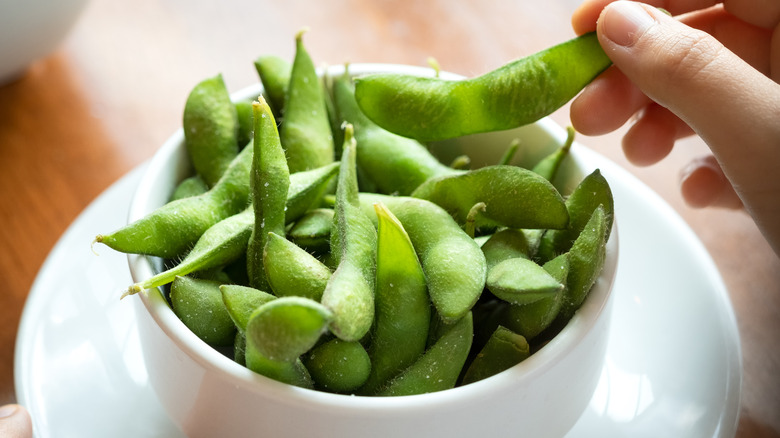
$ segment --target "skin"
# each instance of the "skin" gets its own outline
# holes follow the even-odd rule
[[[234,105],[231,100],[221,75],[204,80],[195,86],[188,97],[185,106],[183,117],[183,128],[187,150],[196,171],[210,187],[215,185],[237,154],[239,149],[238,142],[238,116]]]
[[[394,133],[424,141],[442,140],[475,133],[513,128],[531,123],[551,113],[573,98],[582,88],[609,65],[610,61],[598,45],[595,34],[582,36],[513,62],[477,78],[455,81],[393,74],[369,75],[356,79],[356,99],[365,114],[377,124]],[[577,65],[578,69],[571,69],[570,65]]]
[[[259,101],[253,103],[253,109],[255,125],[254,132],[254,156],[251,175],[252,196],[255,222],[247,248],[247,270],[250,286],[262,289],[268,288],[263,261],[263,256],[269,233],[285,234],[285,210],[290,182],[290,174],[284,151],[281,144],[275,119],[265,99],[260,95]]]
[[[0,407],[0,436],[11,438],[30,438],[33,436],[32,423],[29,413],[23,406],[15,404],[9,404]]]
[[[596,30],[600,43],[615,65],[595,80],[571,105],[571,119],[575,129],[586,135],[599,135],[613,130],[631,121],[623,140],[623,149],[628,159],[638,165],[651,165],[663,159],[672,149],[676,140],[697,133],[710,147],[712,155],[697,159],[684,169],[681,180],[681,193],[686,202],[695,207],[746,208],[776,253],[780,253],[780,206],[777,201],[780,180],[773,178],[780,160],[780,127],[776,122],[780,116],[780,49],[780,3],[772,1],[744,0],[649,0],[646,5],[624,1],[590,0],[583,3],[572,16],[572,24],[578,34]],[[653,7],[664,7],[677,19],[659,12]]]

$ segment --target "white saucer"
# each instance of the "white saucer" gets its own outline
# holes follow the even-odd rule
[[[739,410],[741,382],[741,351],[735,318],[725,287],[709,255],[687,225],[661,198],[623,169],[587,149],[582,154],[600,168],[613,187],[621,242],[612,324],[605,368],[592,402],[567,437],[731,437],[735,434]],[[134,318],[134,306],[118,300],[120,292],[131,283],[125,256],[98,246],[99,257],[90,251],[90,243],[95,234],[124,225],[129,200],[142,172],[137,168],[98,197],[68,229],[46,260],[32,288],[22,316],[15,353],[15,381],[18,400],[31,411],[37,437],[105,436],[124,437],[178,437],[183,435],[166,416],[148,383]]]

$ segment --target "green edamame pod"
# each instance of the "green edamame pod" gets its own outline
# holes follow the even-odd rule
[[[529,124],[552,113],[574,97],[586,85],[612,63],[600,46],[596,34],[592,32],[515,61],[477,78],[455,81],[395,74],[383,74],[369,75],[356,79],[356,98],[364,113],[377,124],[394,133],[423,141],[442,140],[475,133],[509,129]]]
[[[238,331],[244,333],[251,315],[262,305],[278,298],[263,291],[253,288],[245,286],[224,284],[219,287],[222,297],[223,302]]]
[[[540,160],[531,170],[549,181],[553,181],[564,159],[568,154],[574,140],[576,132],[573,127],[569,126],[567,129],[567,138],[564,144],[554,152]]]
[[[253,153],[253,148],[247,147],[239,153],[218,183],[207,192],[201,195],[182,199],[165,204],[148,215],[110,234],[97,235],[95,241],[106,245],[113,249],[121,252],[156,256],[168,259],[174,259],[180,257],[189,250],[207,229],[218,222],[247,208],[249,195],[249,176]]]
[[[528,340],[532,340],[554,322],[559,313],[565,293],[565,289],[556,294],[533,303],[522,305],[512,305],[505,308],[505,313],[501,316],[502,324],[511,330],[523,336]],[[568,253],[559,256],[544,264],[543,268],[560,283],[566,284],[569,270]]]
[[[585,225],[569,251],[569,273],[567,279],[567,288],[560,313],[560,317],[566,320],[580,307],[599,275],[603,267],[606,254],[606,244],[608,237],[608,221],[606,211],[603,206],[599,206],[593,213],[590,219]]]
[[[481,247],[482,251],[485,255],[488,271],[497,264],[505,260],[512,258],[529,258],[530,249],[528,240],[524,231],[513,229],[503,229],[491,235],[488,239]]]
[[[334,213],[333,209],[327,208],[317,208],[308,212],[298,219],[292,227],[287,231],[287,238],[300,247],[310,252],[317,254],[324,254],[328,252],[329,248],[329,242]]]
[[[193,248],[180,263],[167,270],[157,274],[146,280],[137,283],[129,287],[125,295],[131,295],[144,290],[170,283],[175,277],[187,275],[194,272],[226,265],[240,257],[246,250],[246,246],[249,239],[254,221],[254,215],[250,208],[241,213],[229,217],[208,228],[198,240]]]
[[[286,60],[278,56],[272,55],[258,57],[254,64],[265,92],[269,104],[272,109],[274,114],[277,119],[281,118],[284,112],[284,106],[286,98],[286,92],[290,79],[292,65]]]
[[[313,389],[313,382],[310,374],[299,358],[293,362],[279,361],[274,361],[264,356],[255,348],[247,340],[245,347],[245,359],[247,368],[257,373],[280,382],[304,388]]]
[[[502,261],[491,268],[488,272],[486,283],[487,288],[497,297],[512,304],[528,304],[556,294],[563,290],[564,286],[539,265],[527,258],[518,257]]]
[[[185,277],[177,277],[171,285],[170,298],[173,310],[179,319],[196,335],[205,342],[214,346],[228,346],[233,344],[236,328],[222,300],[222,295],[219,288],[220,284],[215,281]]]
[[[471,383],[490,377],[514,366],[521,362],[530,356],[530,348],[526,339],[522,336],[513,332],[505,327],[499,326],[493,333],[483,348],[479,352],[466,371],[461,383],[465,385]]]
[[[348,341],[356,341],[362,338],[371,327],[374,316],[374,301],[376,242],[376,231],[370,219],[361,211],[358,193],[356,170],[356,148],[352,126],[348,124],[345,129],[343,150],[336,194],[334,221],[331,236],[331,251],[338,266],[328,282],[321,302],[335,314],[330,330],[340,339]]]
[[[281,141],[287,155],[289,169],[291,173],[318,167],[325,165],[334,161],[334,145],[324,97],[324,92],[312,61],[303,44],[303,35],[306,31],[301,31],[296,36],[296,53],[292,68],[285,104],[284,119],[280,132]]]
[[[599,205],[603,206],[606,216],[608,229],[607,238],[611,230],[614,210],[614,202],[610,185],[597,168],[592,173],[585,177],[566,200],[566,206],[570,219],[568,226],[563,229],[545,231],[540,241],[537,256],[540,260],[548,260],[554,256],[568,251],[577,237],[590,219],[593,212]]]
[[[235,107],[230,97],[221,74],[201,82],[194,87],[186,101],[183,117],[183,125],[186,147],[196,172],[201,176],[210,188],[219,180],[237,154],[239,149],[237,137],[238,133],[238,118]]]
[[[344,75],[334,81],[333,93],[339,118],[354,125],[358,151],[358,167],[374,182],[381,193],[407,195],[429,178],[458,173],[440,162],[429,152],[427,148],[415,140],[399,136],[381,128],[369,120],[362,112],[355,101],[354,88],[349,74],[346,70]]]
[[[339,162],[334,162],[321,167],[290,174],[290,182],[288,190],[288,202],[287,202],[285,219],[287,223],[297,220],[299,218],[310,209],[316,207],[320,202],[325,194],[331,186],[332,181],[339,171]]]
[[[269,233],[263,256],[266,275],[269,284],[275,295],[280,297],[285,296],[300,296],[319,301],[332,274],[328,267],[306,251],[284,238],[274,233]]]
[[[413,364],[393,379],[376,394],[382,396],[397,396],[427,393],[453,388],[464,365],[472,344],[473,330],[473,320],[471,311],[449,329],[446,333]]]
[[[246,366],[246,338],[244,334],[237,331],[233,346],[233,360],[240,365]]]
[[[348,342],[335,338],[314,348],[302,361],[309,371],[317,387],[330,392],[342,393],[352,391],[360,387],[367,379],[372,366],[368,353],[358,341]]]
[[[333,316],[331,312],[318,302],[302,297],[281,297],[263,304],[253,312],[248,321],[246,328],[247,344],[263,356],[271,360],[286,362],[294,362],[303,354],[311,349],[325,332]]]
[[[247,248],[247,272],[251,286],[262,289],[267,289],[267,282],[263,265],[263,254],[269,233],[284,235],[285,227],[286,204],[290,182],[290,174],[278,134],[276,122],[270,108],[261,95],[253,104],[254,122],[254,156],[252,165],[251,182],[255,222]]]
[[[431,308],[427,291],[425,276],[411,242],[401,223],[382,203],[374,205],[378,219],[377,255],[376,268],[375,321],[371,336],[371,342],[368,352],[371,359],[371,370],[369,378],[360,389],[359,394],[371,395],[384,383],[414,362],[425,350],[431,315]]]
[[[550,182],[532,171],[514,166],[493,165],[481,168],[459,175],[447,176],[430,179],[417,188],[410,196],[428,200],[440,206],[452,214],[458,223],[465,224],[469,210],[476,204],[482,202],[486,204],[486,209],[477,217],[476,228],[499,225],[514,228],[532,228],[549,229],[564,228],[568,222],[568,213],[563,199]]]
[[[253,140],[253,133],[254,127],[252,103],[251,101],[241,101],[234,104],[236,109],[238,123],[237,140],[239,148],[242,148],[249,144],[249,142]]]
[[[373,204],[381,202],[399,219],[407,233],[418,256],[427,280],[430,297],[440,317],[447,323],[453,323],[466,315],[476,302],[484,289],[486,274],[486,264],[485,257],[477,243],[467,235],[444,209],[426,200],[408,197],[379,195],[375,194],[360,194],[362,208],[372,219],[376,220]]]
[[[200,195],[208,191],[208,186],[198,174],[187,178],[180,182],[175,189],[169,201],[170,202],[180,199]]]

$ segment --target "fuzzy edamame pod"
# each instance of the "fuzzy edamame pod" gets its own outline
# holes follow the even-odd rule
[[[409,197],[378,195],[377,194],[360,194],[362,208],[372,219],[376,220],[373,204],[381,202],[398,218],[406,231],[418,256],[428,283],[429,295],[440,317],[447,323],[453,323],[466,315],[479,298],[485,286],[486,270],[485,257],[477,243],[469,237],[444,209],[426,200]]]
[[[237,142],[240,149],[248,145],[253,139],[253,133],[254,127],[252,103],[251,101],[240,101],[234,103],[238,119],[238,127]]]
[[[317,208],[308,212],[298,219],[288,231],[287,236],[291,241],[300,247],[315,254],[324,254],[328,252],[330,247],[329,242],[334,213],[333,209],[327,208]]]
[[[554,322],[560,310],[566,290],[564,289],[558,293],[542,299],[533,303],[521,305],[512,305],[505,308],[501,317],[502,324],[511,330],[523,336],[528,340],[532,340]],[[554,278],[562,284],[566,285],[569,270],[568,253],[564,253],[544,264],[543,268]]]
[[[288,240],[274,233],[269,233],[263,255],[266,277],[271,288],[276,296],[300,296],[319,301],[332,274],[329,268],[312,255]]]
[[[266,303],[276,299],[275,296],[260,290],[246,286],[223,284],[219,288],[222,295],[222,299],[229,314],[236,326],[237,330],[241,333],[245,333],[248,322],[251,316],[257,308]]]
[[[565,157],[568,156],[569,152],[574,140],[576,132],[573,127],[569,126],[567,129],[567,138],[563,145],[550,154],[540,160],[531,170],[549,181],[553,181]]]
[[[567,287],[559,317],[568,320],[580,306],[588,294],[591,288],[597,279],[603,267],[606,255],[606,244],[608,237],[608,221],[606,209],[601,205],[596,208],[569,251],[569,272],[567,278]]]
[[[354,341],[349,342],[334,338],[313,348],[311,352],[302,361],[309,371],[317,387],[330,392],[343,393],[355,390],[361,386],[366,380],[372,367],[371,361],[368,354],[360,342]]]
[[[197,173],[202,176],[210,188],[217,182],[238,153],[239,149],[238,140],[238,114],[220,74],[212,78],[205,79],[194,87],[187,99],[183,115],[183,128],[186,147],[193,165]]]
[[[254,216],[254,224],[247,250],[247,272],[251,286],[262,289],[267,289],[267,282],[263,265],[263,255],[269,232],[284,235],[285,227],[286,204],[290,182],[290,175],[285,154],[282,148],[275,119],[265,99],[261,96],[253,103],[254,125],[254,155],[251,174],[251,181]]]
[[[530,259],[519,257],[505,260],[492,267],[488,272],[486,283],[487,288],[497,297],[512,304],[528,304],[556,294],[564,289],[564,285],[559,282],[540,266]]]
[[[612,63],[600,46],[596,34],[592,32],[507,64],[493,71],[476,78],[456,81],[394,74],[367,75],[356,79],[356,99],[365,114],[377,124],[394,133],[423,141],[442,140],[475,133],[509,129],[529,124],[552,113],[574,97],[586,85]]]
[[[470,311],[458,321],[425,352],[417,361],[394,378],[376,394],[380,396],[398,396],[419,394],[440,391],[454,387],[465,363],[472,343],[473,333],[473,319]]]
[[[255,310],[250,317],[246,327],[247,345],[259,352],[262,356],[275,361],[294,362],[303,354],[310,350],[327,330],[328,325],[333,317],[332,312],[316,301],[301,297],[288,296],[269,301]]]
[[[146,216],[111,233],[96,236],[95,242],[102,243],[117,251],[128,253],[141,254],[173,259],[180,257],[190,249],[208,228],[222,220],[240,212],[248,206],[249,190],[249,176],[254,148],[248,147],[242,150],[215,186],[201,195],[190,197],[167,203]]]
[[[374,291],[375,283],[376,231],[370,219],[360,208],[356,171],[356,148],[352,126],[347,124],[344,135],[344,143],[334,208],[334,219],[331,237],[331,251],[338,266],[328,282],[322,297],[322,303],[332,311],[334,315],[331,330],[336,336],[345,341],[356,341],[362,338],[371,327],[374,317]]]
[[[346,70],[344,75],[334,81],[333,90],[335,104],[340,118],[354,126],[358,150],[358,166],[377,187],[381,193],[407,195],[424,182],[430,178],[444,175],[460,173],[440,162],[418,141],[396,135],[379,127],[364,115],[355,101],[354,86],[348,72]]]
[[[376,310],[374,327],[371,333],[371,341],[368,351],[371,362],[371,369],[369,378],[359,390],[360,394],[371,395],[384,383],[414,362],[425,350],[431,315],[431,308],[427,291],[425,276],[411,242],[401,223],[382,203],[374,205],[378,221],[375,306]]]
[[[488,271],[494,266],[503,261],[512,258],[529,258],[530,249],[528,240],[526,234],[520,230],[507,228],[499,231],[490,236],[487,240],[481,247],[482,251],[485,255]]]
[[[222,300],[222,295],[219,288],[220,283],[215,281],[185,277],[177,277],[171,285],[170,296],[173,311],[186,326],[203,341],[214,346],[227,346],[233,344],[236,331],[236,328]]]
[[[200,195],[208,191],[208,186],[199,175],[194,175],[183,180],[177,185],[169,201],[170,202],[180,199]]]
[[[458,223],[465,224],[469,212],[475,204],[482,202],[486,204],[486,208],[476,219],[477,228],[500,225],[512,228],[530,228],[549,229],[564,228],[568,222],[568,214],[563,198],[551,183],[532,171],[516,166],[493,165],[481,168],[459,175],[446,176],[430,179],[417,188],[411,196],[431,201],[451,213]]]
[[[264,89],[269,104],[272,109],[274,114],[277,119],[281,118],[284,112],[284,106],[287,88],[290,81],[292,66],[288,61],[278,56],[272,55],[261,56],[255,60],[254,64],[259,77]]]
[[[505,327],[499,326],[493,333],[487,342],[474,359],[466,371],[461,382],[463,385],[475,382],[492,376],[508,369],[524,360],[530,356],[530,348],[526,339],[522,336],[513,332]]]
[[[313,389],[313,382],[310,374],[300,359],[290,362],[272,360],[264,356],[255,348],[251,345],[247,339],[245,346],[245,359],[246,367],[251,370],[266,377],[291,385],[309,389]]]
[[[603,206],[607,221],[607,238],[610,233],[613,219],[614,209],[613,195],[608,182],[598,168],[582,180],[566,200],[565,204],[570,218],[569,225],[565,229],[548,230],[542,235],[536,257],[543,261],[548,260],[556,255],[569,251],[574,241],[581,232],[590,218],[593,212],[599,205]]]
[[[280,130],[281,141],[287,155],[289,169],[291,173],[318,167],[331,163],[334,159],[334,147],[330,124],[325,103],[324,92],[312,61],[303,44],[303,37],[305,30],[296,34],[296,53],[287,90],[284,113],[284,122]]]

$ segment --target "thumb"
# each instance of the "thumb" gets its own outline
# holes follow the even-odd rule
[[[0,407],[0,437],[17,438],[31,438],[33,435],[31,420],[27,410],[18,405],[11,404]]]
[[[753,68],[707,33],[689,27],[653,7],[639,3],[621,0],[607,5],[598,20],[597,29],[601,45],[617,67],[652,100],[667,108],[690,126],[708,145],[748,211],[780,255],[780,224],[777,218],[780,214],[776,197],[780,190],[780,178],[776,178],[780,161],[780,123],[780,85]]]

